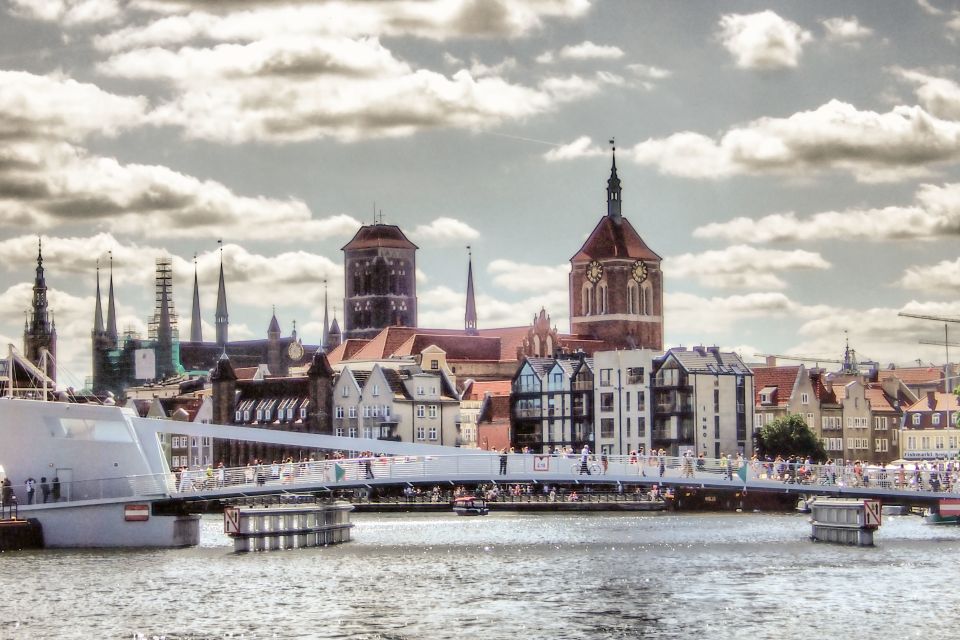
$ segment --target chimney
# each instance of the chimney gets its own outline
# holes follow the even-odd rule
[[[936,391],[927,391],[927,403],[930,410],[932,411],[936,410]]]
[[[766,365],[766,366],[771,367],[775,367],[777,364],[777,360],[776,356],[771,355],[767,355],[765,359]]]

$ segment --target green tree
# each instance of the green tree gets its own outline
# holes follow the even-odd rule
[[[758,454],[762,457],[768,455],[772,457],[779,455],[785,457],[792,455],[803,457],[809,456],[816,462],[823,462],[828,458],[824,446],[808,426],[800,415],[795,414],[775,419],[761,428],[756,437]]]

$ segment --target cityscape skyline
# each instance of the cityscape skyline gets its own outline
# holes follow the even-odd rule
[[[616,140],[625,216],[664,261],[665,346],[705,343],[737,351],[748,361],[761,352],[841,358],[846,337],[861,357],[886,363],[942,362],[944,350],[917,340],[943,338],[943,325],[897,317],[898,311],[959,316],[960,260],[952,247],[960,230],[960,90],[956,65],[960,14],[943,3],[833,3],[738,2],[711,11],[689,5],[608,1],[354,3],[249,1],[212,8],[199,0],[11,0],[2,6],[0,58],[0,250],[6,258],[0,276],[0,337],[21,349],[23,314],[29,307],[38,236],[42,236],[50,306],[56,316],[61,384],[80,387],[90,371],[96,264],[113,251],[119,326],[146,334],[156,257],[171,256],[183,339],[196,259],[206,340],[212,338],[221,237],[233,339],[263,337],[274,305],[285,336],[295,323],[304,343],[320,343],[325,278],[332,306],[343,307],[342,245],[377,216],[400,226],[418,246],[419,326],[463,328],[468,244],[472,247],[479,327],[527,325],[542,306],[562,332],[568,329],[568,262],[604,210],[611,137]]]

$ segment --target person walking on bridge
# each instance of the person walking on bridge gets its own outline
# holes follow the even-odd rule
[[[592,475],[588,467],[588,463],[590,454],[589,445],[584,445],[581,452],[581,457],[580,474]]]
[[[499,457],[499,475],[506,475],[507,471],[508,453],[507,448],[503,448]]]

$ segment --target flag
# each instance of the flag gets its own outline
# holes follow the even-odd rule
[[[748,465],[744,462],[737,471],[737,474],[744,483],[748,482],[747,481],[747,473]]]
[[[340,481],[344,479],[345,475],[345,471],[341,465],[335,463],[334,468],[335,466],[335,481]]]

